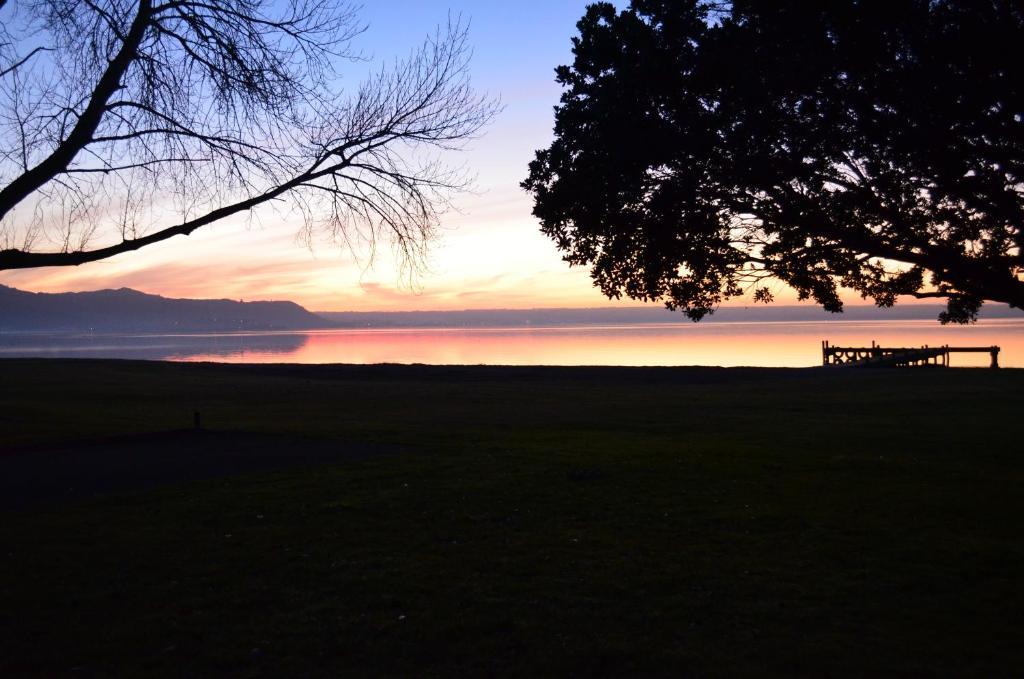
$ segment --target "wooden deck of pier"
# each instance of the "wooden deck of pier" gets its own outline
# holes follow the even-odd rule
[[[950,366],[950,353],[989,353],[991,357],[990,368],[998,368],[998,357],[1000,350],[999,346],[977,347],[953,347],[946,345],[935,347],[882,347],[873,342],[870,347],[843,347],[831,346],[826,339],[822,344],[823,366],[873,367]]]

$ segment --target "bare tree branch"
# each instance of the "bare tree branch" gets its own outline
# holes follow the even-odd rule
[[[347,96],[336,88],[341,66],[352,63],[351,41],[363,31],[352,8],[335,0],[298,0],[285,4],[262,0],[37,0],[4,25],[10,43],[33,40],[24,58],[8,58],[0,89],[0,269],[83,264],[181,235],[226,217],[286,199],[302,216],[304,237],[319,229],[339,242],[354,244],[354,235],[374,248],[378,237],[393,244],[405,265],[420,262],[452,194],[468,188],[468,177],[442,160],[480,132],[499,110],[498,103],[475,93],[469,83],[467,29],[457,20],[438,30],[407,58],[378,71]]]

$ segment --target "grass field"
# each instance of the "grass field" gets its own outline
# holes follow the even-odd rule
[[[0,515],[0,673],[4,675],[138,676],[539,675],[1012,675],[1024,668],[1024,445],[1024,370],[829,370],[220,366],[106,361],[0,361],[0,446],[24,456],[47,442],[190,427],[196,409],[209,429],[404,446],[408,452],[364,460],[198,482]]]

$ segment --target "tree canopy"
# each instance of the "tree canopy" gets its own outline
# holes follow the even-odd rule
[[[134,250],[273,202],[298,213],[308,238],[321,231],[343,243],[390,241],[406,261],[418,260],[452,191],[465,187],[465,176],[442,162],[446,152],[477,133],[496,113],[496,103],[473,92],[466,73],[469,55],[464,24],[451,20],[407,56],[346,91],[340,88],[344,65],[364,60],[351,43],[364,30],[353,7],[337,0],[0,0],[0,270],[53,265],[75,265]]]
[[[697,321],[726,300],[748,294],[770,302],[778,280],[831,311],[842,311],[841,287],[850,288],[883,307],[903,296],[946,299],[942,322],[972,321],[986,299],[1024,308],[1024,121],[1024,63],[1013,56],[1024,41],[1024,5],[1014,0],[840,0],[825,3],[679,0],[634,0],[625,11],[603,2],[588,7],[573,41],[574,62],[555,71],[565,90],[555,113],[555,138],[549,148],[537,152],[523,187],[534,195],[534,214],[570,264],[591,266],[593,280],[607,296],[662,301]]]

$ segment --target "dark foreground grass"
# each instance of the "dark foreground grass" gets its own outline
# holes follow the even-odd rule
[[[197,408],[210,428],[410,445],[411,453],[271,475],[234,477],[37,511],[0,514],[0,674],[150,675],[620,675],[625,674],[1010,675],[1024,667],[1024,504],[1021,436],[1024,372],[1004,370],[841,371],[273,367],[241,367],[86,361],[0,361],[0,446],[182,427]]]

